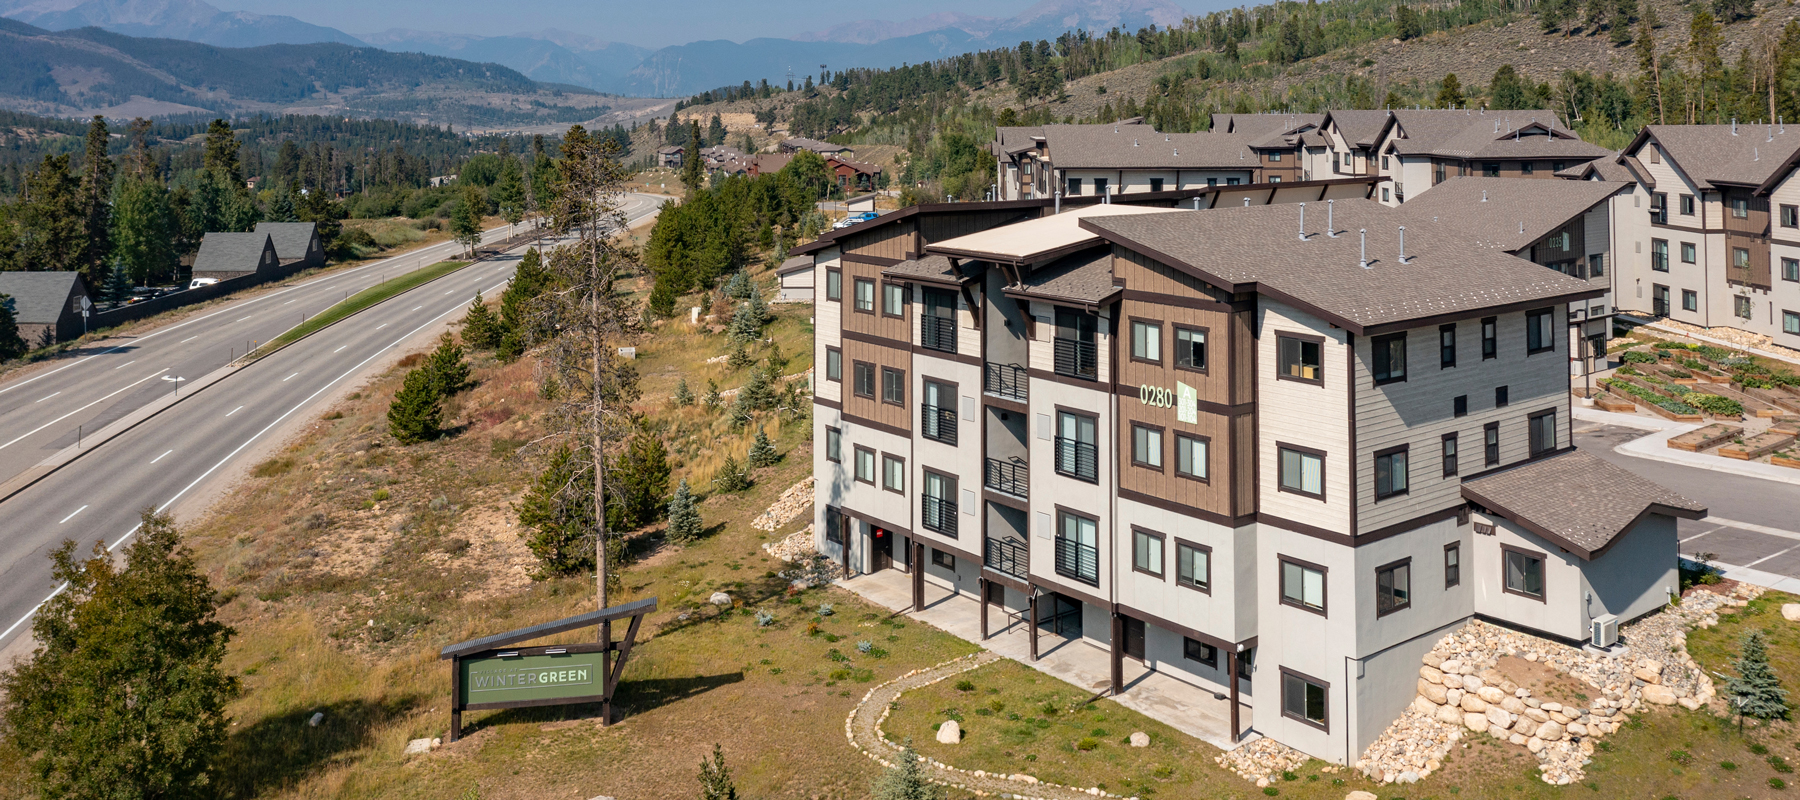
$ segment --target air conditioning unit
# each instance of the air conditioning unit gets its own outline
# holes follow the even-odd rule
[[[1594,618],[1591,622],[1591,643],[1594,647],[1603,649],[1612,647],[1618,640],[1618,619],[1616,615],[1608,614]]]

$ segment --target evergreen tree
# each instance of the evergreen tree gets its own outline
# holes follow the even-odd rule
[[[465,248],[470,258],[474,258],[475,248],[480,245],[481,229],[481,219],[486,203],[482,196],[480,188],[471,183],[463,185],[457,204],[450,221],[452,237]]]
[[[122,304],[131,297],[133,284],[126,272],[124,264],[122,260],[115,263],[114,268],[109,272],[102,296],[106,302],[116,304]]]
[[[570,575],[594,568],[593,538],[597,527],[593,507],[594,475],[591,463],[577,457],[566,443],[553,452],[547,465],[516,508],[521,525],[533,532],[525,543],[538,560],[544,575]]]
[[[1653,6],[1645,3],[1634,45],[1639,67],[1638,82],[1638,104],[1644,107],[1646,116],[1654,120],[1658,124],[1666,124],[1666,113],[1663,87],[1661,58],[1656,46],[1655,29],[1657,21]]]
[[[182,541],[171,516],[145,509],[134,542],[125,549],[122,567],[98,543],[91,558],[78,558],[76,542],[66,541],[52,553],[53,575],[65,588],[38,610],[32,622],[36,651],[0,676],[9,741],[25,756],[21,763],[41,798],[162,798],[207,796],[217,792],[217,761],[227,738],[227,703],[239,693],[239,680],[221,666],[235,631],[217,619],[222,600]]]
[[[678,407],[685,407],[693,405],[695,401],[695,397],[684,378],[680,378],[673,396],[674,403]]]
[[[732,278],[728,280],[724,288],[724,294],[735,299],[746,299],[752,291],[752,285],[746,272],[741,270],[733,274]]]
[[[877,780],[872,791],[873,800],[940,800],[942,796],[940,789],[927,781],[920,763],[920,758],[908,740],[894,765]]]
[[[1712,0],[1712,7],[1714,15],[1725,24],[1729,24],[1738,20],[1748,18],[1754,15],[1754,0]]]
[[[203,158],[204,170],[220,172],[235,185],[242,186],[242,177],[239,156],[239,145],[229,123],[222,119],[215,119],[209,125],[206,133]]]
[[[701,189],[701,184],[705,176],[702,160],[699,151],[701,146],[698,122],[692,122],[689,128],[689,134],[684,151],[680,179],[691,197]]]
[[[0,363],[22,357],[28,350],[27,344],[21,335],[17,324],[14,299],[10,295],[0,294]]]
[[[1441,80],[1439,90],[1435,98],[1435,106],[1445,109],[1464,105],[1466,100],[1461,87],[1460,81],[1454,73],[1446,73]]]
[[[491,198],[498,208],[499,214],[509,222],[509,237],[514,234],[512,227],[517,225],[524,217],[526,210],[523,170],[518,160],[507,153],[503,147],[502,159],[497,178],[490,192]]]
[[[773,407],[774,396],[773,392],[774,377],[768,369],[759,368],[752,370],[746,382],[737,395],[737,401],[751,411],[762,411]]]
[[[504,331],[504,327],[496,314],[487,306],[478,291],[463,322],[462,338],[472,349],[483,350],[495,350],[500,344]]]
[[[106,122],[102,116],[96,115],[92,118],[87,134],[82,177],[80,187],[80,201],[84,212],[83,249],[79,259],[88,286],[100,286],[111,272],[110,259],[112,248],[110,241],[114,164],[107,151],[110,139]]]
[[[437,379],[427,365],[408,371],[401,388],[392,401],[388,414],[390,433],[404,446],[428,440],[437,436],[440,431],[442,411],[441,396],[437,390]]]
[[[706,137],[707,146],[714,146],[724,144],[727,134],[726,130],[723,125],[721,115],[715,112],[708,126]]]
[[[86,242],[85,228],[87,219],[77,181],[71,173],[69,154],[46,157],[27,177],[24,188],[8,215],[17,225],[16,262],[24,268],[40,271],[82,271]]]
[[[1421,16],[1409,7],[1404,5],[1400,5],[1395,8],[1394,15],[1395,38],[1399,38],[1403,41],[1418,38],[1424,34],[1423,22]],[[1235,41],[1230,43],[1235,52]],[[1235,55],[1229,60],[1236,60]]]
[[[1766,649],[1766,640],[1761,630],[1752,630],[1741,640],[1739,657],[1734,659],[1733,666],[1738,676],[1727,680],[1725,691],[1744,715],[1764,720],[1789,718],[1787,691],[1780,687],[1780,682],[1769,665]]]
[[[283,223],[299,222],[298,218],[291,185],[279,185],[274,188],[267,214],[268,221]]]
[[[703,758],[700,765],[699,780],[701,785],[700,800],[737,800],[737,794],[728,769],[724,761],[721,746],[715,743],[711,762]],[[716,125],[718,118],[716,114],[714,118]]]
[[[719,389],[715,380],[708,379],[708,388],[702,397],[701,403],[709,408],[716,408],[720,402],[720,396]]]
[[[668,504],[668,529],[666,535],[667,540],[673,543],[684,544],[697,540],[703,534],[703,522],[697,508],[697,503],[692,494],[688,483],[684,477],[679,483]]]
[[[1689,105],[1689,124],[1705,123],[1709,114],[1709,95],[1715,111],[1719,102],[1717,85],[1722,82],[1724,68],[1720,54],[1721,34],[1715,20],[1707,10],[1695,8],[1690,21],[1690,38],[1687,49],[1687,54],[1694,67],[1692,78],[1696,91],[1695,98]],[[1713,122],[1720,121],[1715,112]]]
[[[780,457],[767,435],[765,429],[759,427],[747,458],[750,467],[757,468],[772,466],[778,462]]]
[[[432,389],[439,398],[447,398],[470,386],[471,367],[464,358],[464,350],[448,331],[441,335],[439,345],[426,360],[423,366],[430,378]]]
[[[729,368],[734,369],[740,369],[753,363],[742,341],[738,341],[728,356],[726,363]],[[735,333],[732,338],[737,339]]]
[[[1502,110],[1527,108],[1525,86],[1513,65],[1505,63],[1496,70],[1489,88],[1490,99],[1489,107]]]
[[[668,482],[671,474],[666,447],[658,437],[639,431],[614,460],[609,483],[610,501],[608,505],[609,525],[616,530],[631,530],[653,522],[662,510],[669,489]]]
[[[714,479],[714,485],[716,490],[722,493],[732,493],[742,491],[751,487],[752,483],[749,478],[748,472],[733,455],[728,454]]]

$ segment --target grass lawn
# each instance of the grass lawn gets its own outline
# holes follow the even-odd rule
[[[384,281],[347,298],[285,332],[256,350],[255,355],[259,358],[310,334],[379,303],[467,266],[469,261],[444,261],[409,272],[391,281]]]

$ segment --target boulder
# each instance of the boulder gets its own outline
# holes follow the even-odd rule
[[[1460,706],[1464,711],[1479,714],[1486,711],[1488,704],[1476,695],[1471,693],[1465,693],[1461,701]]]
[[[1638,680],[1642,681],[1647,684],[1660,684],[1661,678],[1661,669],[1652,670],[1648,667],[1640,667],[1632,671],[1632,676]]]
[[[1547,713],[1553,713],[1560,712],[1563,707],[1561,704],[1553,702],[1545,702],[1538,707]]]
[[[1462,713],[1458,707],[1454,705],[1444,705],[1436,707],[1435,717],[1440,722],[1449,725],[1456,725],[1461,723],[1462,719]]]
[[[1572,722],[1566,728],[1567,732],[1572,736],[1583,737],[1589,735],[1589,731],[1586,725],[1580,722]]]
[[[1522,713],[1526,716],[1540,723],[1550,721],[1549,714],[1544,711],[1540,708],[1528,708]]]
[[[1454,673],[1460,674],[1460,670],[1462,666],[1462,661],[1458,659],[1451,659],[1442,662],[1438,667],[1447,674]]]
[[[714,592],[709,599],[709,603],[714,605],[723,607],[732,605],[732,598],[727,593],[721,592]]]
[[[1446,692],[1446,698],[1445,702],[1450,705],[1459,706],[1462,698],[1466,693],[1461,689],[1448,689]]]
[[[1460,675],[1446,671],[1441,673],[1441,681],[1446,687],[1454,689],[1464,689],[1464,684],[1463,679]]]
[[[1489,723],[1485,715],[1481,713],[1475,713],[1471,712],[1462,714],[1463,719],[1463,723],[1470,731],[1477,732],[1483,731],[1487,729]]]
[[[1522,701],[1515,697],[1504,697],[1500,702],[1500,706],[1508,712],[1514,714],[1524,714],[1529,710]]]
[[[1572,717],[1562,712],[1554,712],[1550,714],[1550,721],[1565,725],[1572,721]]]
[[[1378,800],[1377,795],[1363,790],[1357,790],[1349,792],[1343,800]]]
[[[1789,621],[1800,621],[1800,604],[1784,604],[1781,609],[1782,616]]]
[[[1412,771],[1404,771],[1396,778],[1396,782],[1402,784],[1410,784],[1417,783],[1420,779],[1419,773]]]
[[[1508,695],[1495,686],[1483,686],[1477,690],[1477,695],[1484,701],[1491,705],[1499,703],[1508,698]]]
[[[1140,731],[1130,733],[1129,740],[1131,746],[1139,748],[1148,747],[1150,743],[1150,738],[1147,733]]]
[[[1487,684],[1481,677],[1474,675],[1463,675],[1463,689],[1470,691],[1478,691]]]
[[[1648,684],[1642,688],[1642,699],[1647,702],[1662,705],[1673,705],[1677,703],[1677,698],[1674,692],[1668,687],[1657,684]]]
[[[1418,681],[1418,694],[1422,697],[1434,704],[1441,705],[1447,701],[1447,690],[1440,684],[1429,682],[1423,678]]]
[[[1487,732],[1491,737],[1503,741],[1509,740],[1510,733],[1507,729],[1490,723],[1487,727]]]
[[[1436,709],[1441,707],[1422,695],[1416,696],[1412,704],[1413,709],[1422,715],[1431,716],[1435,715]]]
[[[1443,684],[1443,676],[1442,672],[1430,666],[1422,666],[1419,671],[1422,679],[1434,684]]]
[[[1428,652],[1423,656],[1422,661],[1425,665],[1435,668],[1441,667],[1445,662],[1444,657],[1436,652]]]
[[[1696,710],[1704,704],[1695,698],[1688,697],[1678,698],[1678,704],[1689,710]]]
[[[1491,705],[1485,710],[1485,715],[1490,722],[1495,726],[1503,730],[1511,727],[1513,723],[1512,716],[1498,706]]]
[[[1526,746],[1531,753],[1536,754],[1544,749],[1545,744],[1541,739],[1534,737],[1527,737]]]
[[[1528,738],[1534,737],[1542,724],[1527,717],[1520,717],[1513,727],[1513,731]]]
[[[1516,733],[1512,733],[1508,738],[1508,742],[1514,745],[1523,745],[1528,741],[1527,737],[1522,734]]]
[[[936,741],[945,744],[956,744],[960,742],[961,738],[960,724],[954,720],[948,720],[941,724],[936,733]]]
[[[426,753],[430,751],[433,747],[433,740],[429,738],[422,738],[410,740],[403,751],[405,755],[412,755]]]
[[[1565,729],[1561,724],[1554,722],[1548,722],[1541,725],[1535,733],[1536,738],[1549,742],[1553,742],[1561,740],[1565,734]]]

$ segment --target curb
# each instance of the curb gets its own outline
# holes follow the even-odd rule
[[[1631,457],[1739,476],[1795,485],[1800,485],[1800,470],[1747,461],[1738,461],[1721,457],[1675,451],[1667,447],[1667,442],[1677,435],[1701,428],[1704,424],[1686,423],[1659,425],[1649,420],[1633,423],[1619,418],[1632,419],[1629,415],[1578,409],[1573,413],[1576,420],[1629,427],[1650,432],[1645,435],[1616,446],[1614,452]]]

